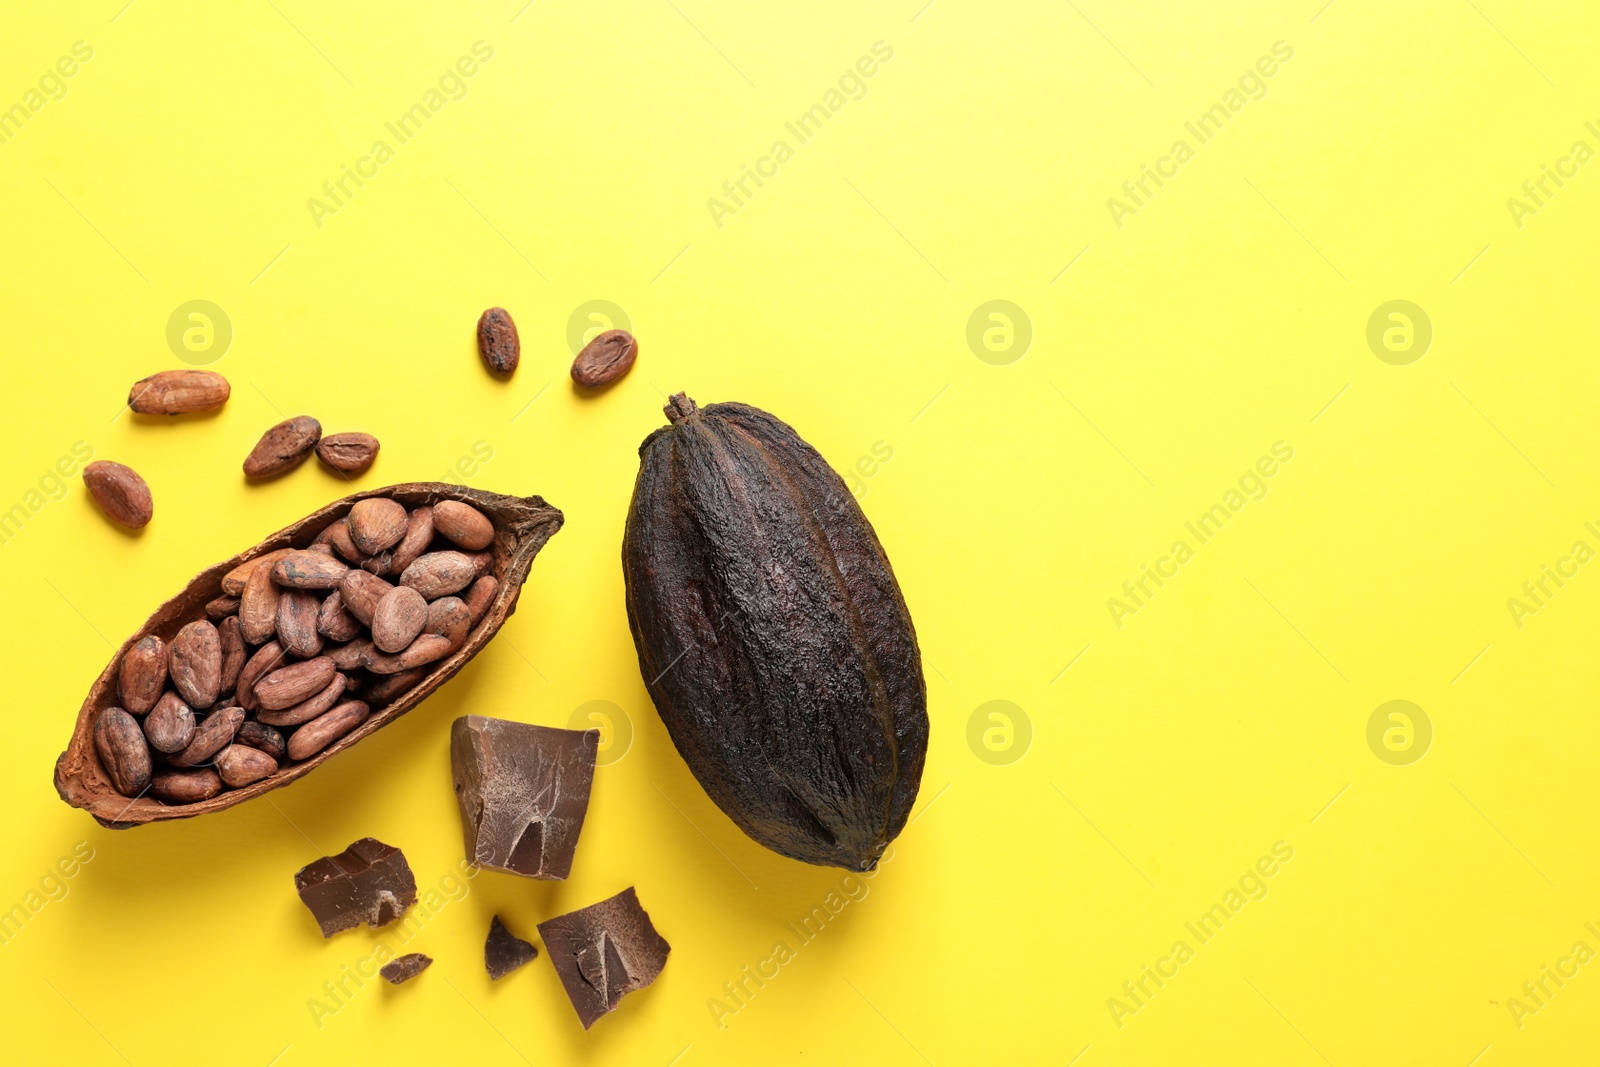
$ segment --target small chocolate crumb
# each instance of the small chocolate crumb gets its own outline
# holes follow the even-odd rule
[[[517,937],[509,931],[497,914],[493,919],[485,947],[485,965],[491,979],[498,980],[537,957],[538,951],[534,945]]]
[[[380,968],[380,976],[392,984],[398,985],[415,977],[434,962],[427,955],[419,953],[410,953],[399,957]]]

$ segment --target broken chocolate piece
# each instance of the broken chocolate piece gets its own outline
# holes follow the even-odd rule
[[[392,984],[398,985],[418,975],[434,961],[426,955],[419,953],[411,953],[398,957],[380,968],[379,975]]]
[[[671,947],[656,931],[639,902],[632,886],[612,898],[538,924],[538,931],[570,999],[586,1031],[602,1016],[616,1009],[623,995],[650,985],[662,971]]]
[[[538,951],[534,945],[517,937],[509,931],[497,914],[493,919],[485,947],[485,965],[491,979],[498,980],[537,957]]]
[[[567,878],[589,801],[598,744],[599,730],[564,730],[480,716],[457,718],[452,726],[451,749],[454,784],[462,816],[467,860],[475,865],[543,879]]]
[[[319,859],[296,872],[295,883],[298,894],[316,919],[324,937],[366,923],[374,928],[383,926],[404,914],[417,901],[417,888],[413,874],[401,850],[372,838],[365,838],[355,842],[339,855]]]

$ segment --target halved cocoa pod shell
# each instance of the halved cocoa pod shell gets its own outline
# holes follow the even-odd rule
[[[166,602],[121,646],[91,688],[79,712],[71,740],[55,766],[54,783],[63,801],[84,809],[104,825],[118,830],[157,821],[185,818],[221,810],[293,782],[407,712],[440,687],[483,648],[515,610],[520,590],[535,556],[564,523],[563,514],[538,496],[519,498],[443,483],[404,483],[354,494],[329,504],[238,555],[206,568],[174,597]],[[118,702],[117,684],[123,657],[143,638],[154,633],[169,645],[186,623],[205,618],[205,605],[222,594],[222,578],[244,562],[281,548],[307,548],[329,524],[344,518],[358,500],[386,496],[412,508],[451,499],[472,505],[492,520],[495,538],[488,551],[493,561],[489,571],[500,584],[486,614],[459,648],[423,669],[424,677],[385,706],[378,707],[355,729],[303,762],[291,763],[261,780],[191,803],[165,803],[148,793],[130,799],[117,791],[95,748],[93,727],[101,713]]]

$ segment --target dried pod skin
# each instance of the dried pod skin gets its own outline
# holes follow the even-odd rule
[[[571,368],[571,377],[579,385],[586,388],[597,388],[617,380],[626,374],[637,358],[639,347],[637,340],[627,330],[613,329],[597,335],[580,351]]]
[[[268,429],[243,462],[244,475],[252,479],[270,478],[287,472],[305,461],[321,439],[321,427],[319,421],[309,416],[300,416],[285,420]]]
[[[428,617],[429,606],[420,593],[410,587],[400,586],[385,596],[374,613],[371,630],[374,645],[384,653],[398,653],[405,649],[422,632]]]
[[[495,374],[508,375],[516,370],[520,357],[520,342],[515,323],[504,308],[492,307],[483,312],[477,326],[477,339],[481,358],[488,369]]]
[[[168,671],[173,686],[191,707],[208,708],[215,703],[220,690],[222,670],[222,650],[220,636],[215,626],[207,620],[198,620],[185,626],[175,637],[170,650]]]
[[[160,698],[168,677],[168,653],[164,642],[157,635],[149,635],[137,642],[123,657],[119,678],[119,690],[122,707],[131,714],[142,715],[150,711]]]
[[[732,402],[700,408],[680,393],[666,407],[671,424],[646,438],[624,538],[623,559],[628,614],[643,674],[656,707],[685,762],[717,805],[754,840],[793,859],[856,870],[869,870],[906,823],[920,781],[927,743],[926,696],[914,628],[892,570],[872,527],[835,471],[786,424],[757,408]]]
[[[316,450],[320,459],[331,468],[347,475],[361,474],[372,465],[380,449],[380,443],[374,435],[360,432],[343,432],[322,437],[316,444]]]
[[[230,394],[230,385],[220,373],[202,370],[168,370],[142,379],[130,389],[128,405],[135,413],[151,415],[175,415],[218,408],[226,402]]]
[[[145,720],[144,729],[146,739],[151,748],[164,754],[180,753],[191,743],[197,726],[195,716],[189,707],[184,704],[175,692],[167,692]]]
[[[220,811],[292,783],[416,707],[465,666],[491,640],[514,610],[533,559],[562,524],[562,515],[539,498],[507,496],[442,482],[417,482],[363,490],[331,502],[230,557],[205,568],[155,609],[137,630],[117,647],[84,698],[65,749],[55,765],[54,785],[64,802],[84,809],[107,828],[122,828]],[[489,517],[496,529],[487,571],[500,586],[484,618],[457,648],[443,635],[423,634],[395,658],[418,666],[375,678],[359,665],[363,657],[376,651],[362,631],[347,641],[327,645],[321,657],[332,668],[336,649],[340,654],[321,689],[292,705],[264,709],[254,693],[258,683],[295,662],[276,638],[277,599],[261,614],[269,624],[265,640],[243,642],[243,615],[227,615],[218,627],[219,639],[237,623],[243,659],[230,695],[220,679],[216,710],[205,716],[196,705],[197,737],[205,737],[207,756],[192,742],[172,758],[157,757],[165,783],[133,798],[120,793],[97,749],[96,728],[107,708],[120,706],[119,688],[124,661],[147,638],[159,640],[170,661],[170,644],[187,624],[206,619],[205,606],[220,595],[240,598],[240,613],[245,613],[245,585],[267,559],[265,593],[282,594],[270,573],[276,562],[293,552],[333,563],[333,556],[308,552],[313,543],[332,547],[325,533],[348,517],[355,504],[376,497],[394,501],[406,511],[431,516],[431,505],[446,500],[465,502]],[[245,744],[236,737],[247,717],[287,734],[293,726],[277,727],[265,718],[288,714],[327,691],[337,675],[340,687],[328,706],[296,726],[309,725],[361,691],[382,688],[386,699],[343,735],[321,726],[331,740],[303,760],[281,763],[275,774],[229,789],[208,765],[227,744]],[[268,688],[274,705],[292,696],[279,681]],[[431,521],[424,520],[419,548],[425,551],[432,538]],[[358,570],[385,590],[395,586]],[[343,576],[333,587],[344,597]],[[233,676],[229,667],[218,671],[224,679]],[[224,735],[212,746],[212,732]],[[485,565],[472,557],[474,570]]]
[[[89,463],[83,470],[82,475],[89,494],[103,513],[120,525],[134,529],[141,528],[149,523],[153,514],[153,502],[149,486],[138,473],[123,464],[103,460]]]
[[[112,707],[105,710],[100,716],[95,728],[95,745],[102,764],[118,792],[127,797],[135,797],[149,785],[152,771],[150,753],[143,733],[137,721],[123,709]]]
[[[351,510],[348,523],[350,536],[356,548],[365,555],[373,555],[393,547],[404,537],[408,524],[408,515],[405,508],[395,501],[384,498],[371,498],[358,502]]]

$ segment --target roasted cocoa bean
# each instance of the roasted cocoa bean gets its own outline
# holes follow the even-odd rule
[[[323,590],[337,588],[349,568],[330,553],[303,551],[289,553],[272,564],[271,579],[278,585],[285,588]]]
[[[241,596],[251,573],[261,564],[269,565],[288,553],[290,549],[277,549],[237,565],[225,575],[221,581],[222,594],[232,596]]]
[[[446,550],[424,554],[412,563],[400,576],[399,585],[415,588],[427,601],[459,592],[467,587],[478,575],[478,561],[459,551]]]
[[[487,548],[493,541],[494,529],[490,520],[481,512],[469,505],[455,501],[442,501],[434,505],[432,518],[434,530],[465,551],[475,552]]]
[[[95,745],[102,764],[114,787],[124,796],[133,797],[138,795],[150,784],[152,769],[150,753],[139,723],[123,709],[110,706],[100,714],[95,727]]]
[[[168,756],[168,762],[177,767],[193,767],[208,761],[231,742],[244,720],[244,710],[237,706],[228,706],[215,711],[200,722],[189,745],[179,753]]]
[[[276,762],[282,763],[286,756],[286,742],[283,734],[269,725],[256,721],[245,721],[235,738],[235,745],[246,745],[256,749],[272,757]]]
[[[464,598],[470,613],[470,624],[473,628],[481,621],[498,591],[499,584],[496,578],[491,575],[484,575],[476,580],[469,588]]]
[[[254,711],[258,706],[254,692],[255,683],[267,674],[279,668],[287,658],[287,653],[276,640],[271,640],[251,655],[241,672],[236,686],[235,701],[243,708]]]
[[[191,743],[197,726],[196,719],[190,708],[183,703],[176,692],[167,691],[146,719],[144,725],[145,736],[151,748],[165,754],[180,752]]]
[[[101,460],[92,462],[84,467],[82,476],[90,496],[105,515],[121,526],[136,529],[146,526],[153,516],[153,504],[150,489],[142,477],[131,468],[119,463]]]
[[[393,674],[433,662],[449,654],[452,650],[448,639],[437,635],[422,634],[401,652],[394,654],[385,654],[373,647],[362,656],[362,667],[376,674]]]
[[[458,648],[465,642],[471,627],[471,612],[465,601],[458,597],[450,596],[441,598],[426,606],[426,621],[423,629],[424,633],[441,636],[449,640],[451,650]]]
[[[222,652],[220,636],[215,626],[208,620],[198,620],[185,625],[174,638],[169,654],[168,673],[173,686],[191,707],[207,708],[215,703],[220,690],[222,670]]]
[[[237,616],[228,616],[218,626],[222,655],[222,663],[219,681],[219,695],[228,696],[235,692],[241,672],[247,660],[247,650],[242,634],[242,626]]]
[[[613,329],[597,335],[582,349],[573,362],[570,373],[574,382],[585,388],[597,388],[615,381],[625,375],[635,362],[639,348],[637,340],[627,330]]]
[[[342,432],[325,436],[317,443],[316,450],[320,459],[331,468],[348,476],[363,473],[374,462],[380,447],[378,439],[370,434],[359,432]]]
[[[324,688],[332,679],[336,669],[332,659],[326,655],[279,668],[255,683],[254,698],[263,711],[275,711],[290,707],[310,697]]]
[[[406,532],[400,542],[392,549],[369,558],[360,564],[361,568],[382,578],[399,574],[426,551],[434,536],[432,508],[426,505],[413,509],[408,518]]]
[[[223,784],[231,788],[238,788],[266,777],[278,770],[278,761],[265,752],[247,745],[235,743],[226,747],[215,755],[215,766]]]
[[[272,569],[278,562],[262,559],[249,575],[242,592],[239,614],[243,636],[246,642],[253,645],[261,644],[271,639],[275,633],[278,602],[281,595],[280,587],[272,580]]]
[[[362,699],[373,708],[381,710],[419,683],[428,672],[427,666],[423,666],[389,675],[376,675],[370,678],[367,683],[360,688]]]
[[[161,695],[168,677],[168,651],[162,639],[155,635],[148,635],[135,644],[124,656],[119,672],[119,693],[125,710],[134,715],[143,715],[153,708]]]
[[[352,566],[362,565],[369,558],[357,548],[349,533],[348,518],[343,518],[332,524],[328,529],[325,543],[332,547],[333,551],[346,562]]]
[[[207,603],[205,609],[207,617],[216,622],[228,617],[237,615],[241,601],[239,597],[223,595]]]
[[[373,555],[394,547],[405,535],[409,517],[404,507],[394,500],[381,497],[369,497],[354,503],[348,517],[349,534],[357,549],[367,555]]]
[[[230,385],[220,373],[202,370],[168,370],[149,376],[135,383],[129,392],[128,405],[135,413],[151,415],[174,415],[219,408],[229,399]]]
[[[254,479],[264,479],[284,473],[300,465],[317,445],[321,437],[321,423],[309,416],[300,416],[283,421],[268,429],[244,461],[243,468],[246,477]]]
[[[322,650],[323,638],[318,629],[318,624],[322,603],[314,593],[301,589],[288,589],[280,596],[276,622],[276,630],[279,641],[292,656],[307,659],[317,656]]]
[[[362,723],[369,714],[368,705],[361,701],[350,701],[337,706],[318,718],[298,728],[288,739],[287,749],[290,760],[304,760],[350,732]]]
[[[153,774],[150,792],[163,801],[174,804],[189,804],[209,799],[222,791],[223,783],[216,771],[209,767],[192,770],[167,770]]]
[[[352,640],[362,632],[362,624],[344,608],[342,590],[336,589],[329,593],[320,605],[317,623],[317,631],[332,642],[344,642]]]
[[[509,375],[516,370],[520,357],[520,341],[514,321],[505,309],[493,306],[482,313],[477,326],[477,340],[481,357],[486,367],[494,374]]]
[[[380,601],[374,613],[371,630],[374,645],[383,652],[398,653],[407,647],[422,631],[428,617],[429,605],[415,589],[405,586],[394,588]]]
[[[311,720],[323,714],[335,705],[350,686],[344,675],[336,673],[325,687],[307,699],[288,708],[276,710],[261,709],[256,715],[261,723],[274,727],[292,727]]]
[[[326,648],[324,653],[333,661],[337,670],[348,671],[360,668],[362,659],[372,647],[372,640],[363,638]]]
[[[364,625],[370,627],[378,604],[395,587],[383,579],[362,570],[351,569],[340,582],[340,590],[344,608]]]
[[[671,425],[647,437],[624,535],[623,556],[627,611],[647,688],[679,751],[711,798],[754,840],[784,855],[814,864],[869,870],[905,825],[917,792],[927,746],[926,694],[913,624],[877,535],[840,477],[789,426],[758,408],[728,402],[701,409],[680,393],[665,408]]]

